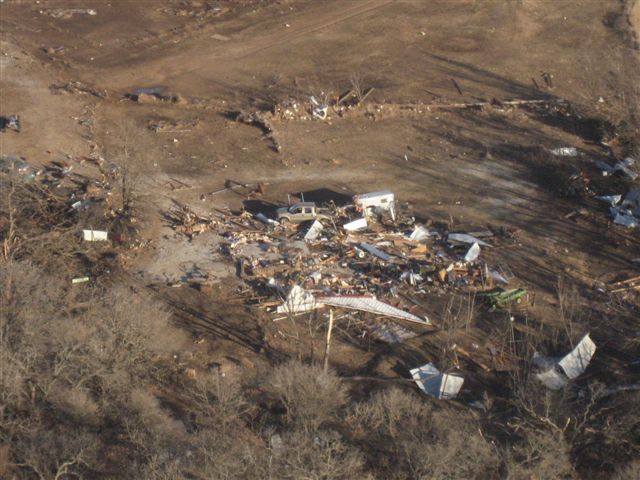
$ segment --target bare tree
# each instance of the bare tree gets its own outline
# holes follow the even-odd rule
[[[349,80],[351,88],[356,98],[358,103],[362,100],[363,96],[363,89],[362,85],[363,81],[362,75],[357,71],[352,71],[349,75]]]
[[[369,438],[373,436],[378,439],[379,448],[371,462],[371,466],[377,472],[397,478],[475,478],[479,479],[491,478],[497,473],[498,465],[492,445],[487,442],[479,430],[472,416],[445,409],[436,409],[428,401],[395,388],[376,393],[368,402],[359,403],[352,407],[348,420],[349,424],[355,427],[361,438]]]
[[[570,459],[570,447],[565,441],[561,433],[556,431],[542,430],[532,430],[522,432],[524,436],[522,440],[512,447],[507,449],[505,455],[506,478],[510,480],[527,480],[533,478],[543,478],[553,480],[576,478],[574,469]]]
[[[311,434],[295,430],[286,432],[281,437],[281,442],[274,443],[255,466],[260,478],[301,479],[299,478],[334,480],[350,478],[364,478],[364,455],[354,446],[349,444],[335,431],[321,431]]]

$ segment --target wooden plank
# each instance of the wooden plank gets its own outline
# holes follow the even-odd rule
[[[615,286],[622,285],[635,282],[636,281],[640,281],[640,275],[638,276],[629,278],[629,279],[624,280],[616,282],[611,284],[611,286]]]

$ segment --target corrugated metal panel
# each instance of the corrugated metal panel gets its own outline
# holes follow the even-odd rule
[[[317,302],[327,305],[363,311],[385,316],[402,319],[413,322],[424,324],[429,324],[428,319],[424,319],[405,311],[380,301],[374,297],[360,296],[334,296],[330,297],[318,297]]]

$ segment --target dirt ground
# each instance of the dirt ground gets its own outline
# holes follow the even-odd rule
[[[608,188],[592,161],[624,154],[622,145],[603,143],[606,128],[577,113],[541,108],[502,108],[499,103],[480,109],[440,108],[442,104],[515,100],[565,100],[585,111],[621,116],[628,106],[620,94],[637,82],[640,65],[637,47],[640,2],[600,1],[515,1],[511,2],[342,0],[308,1],[184,1],[5,1],[0,3],[0,113],[21,115],[22,131],[0,133],[0,154],[18,154],[36,165],[62,159],[89,176],[97,173],[79,159],[96,154],[110,162],[125,138],[130,148],[140,197],[141,238],[153,241],[136,255],[129,270],[132,282],[148,285],[176,311],[176,319],[195,335],[192,353],[204,364],[228,360],[249,367],[292,354],[287,326],[235,301],[240,283],[217,250],[219,238],[207,233],[190,243],[167,226],[162,215],[176,200],[203,212],[244,206],[246,190],[202,196],[222,188],[227,181],[268,184],[263,201],[284,204],[288,194],[324,188],[345,195],[388,188],[413,208],[414,215],[464,232],[492,226],[518,230],[516,244],[487,254],[508,266],[536,300],[530,316],[554,323],[558,276],[566,276],[593,300],[593,317],[583,329],[600,331],[607,314],[596,290],[611,279],[640,274],[638,231],[612,228],[606,209],[599,201],[569,198],[561,192],[566,173],[585,171],[599,188]],[[407,369],[430,360],[437,338],[424,334],[398,347],[365,346],[345,333],[331,355],[341,373],[407,377]],[[235,112],[265,110],[290,99],[307,102],[309,95],[335,97],[356,85],[375,89],[362,106],[341,116],[330,113],[326,120],[273,118],[273,135],[281,149],[260,128],[235,121]],[[218,280],[214,293],[164,285],[204,273]],[[566,146],[577,147],[580,157],[557,157],[554,165],[543,164],[537,151]],[[136,102],[127,96],[140,88],[156,88],[172,99]],[[447,299],[433,297],[429,313],[436,323]],[[79,81],[70,93],[55,87]],[[187,186],[172,190],[168,185],[176,180]]]

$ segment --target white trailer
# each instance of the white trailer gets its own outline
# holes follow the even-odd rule
[[[365,217],[373,214],[382,213],[388,213],[395,222],[396,212],[394,194],[389,191],[381,191],[377,192],[374,192],[356,195],[352,198],[357,211],[361,212]]]

